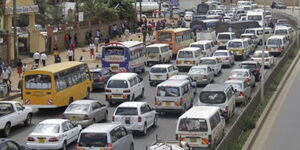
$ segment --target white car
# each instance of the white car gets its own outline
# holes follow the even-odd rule
[[[265,51],[264,54],[264,66],[270,68],[274,63],[274,56],[271,56],[268,51]],[[257,63],[262,64],[262,56],[263,52],[261,51],[256,51],[252,57],[251,58],[252,61],[256,61]]]
[[[149,73],[149,82],[152,87],[155,84],[160,83],[164,81],[169,79],[170,77],[174,75],[178,75],[178,71],[176,67],[170,64],[158,64],[151,67]]]
[[[247,82],[249,86],[254,87],[255,87],[255,77],[252,72],[248,69],[233,69],[231,72],[230,76],[229,76],[228,80],[242,80]]]
[[[77,140],[78,137],[82,128],[80,125],[75,125],[68,120],[64,119],[48,119],[41,122],[37,125],[33,131],[27,138],[27,146],[31,149],[61,149],[65,150],[67,149],[67,145]]]
[[[204,65],[208,66],[212,69],[214,70],[214,75],[216,76],[222,72],[222,65],[221,61],[217,60],[217,58],[211,57],[205,57],[201,58],[199,66],[200,65]]]
[[[148,128],[154,126],[154,128],[157,124],[157,120],[156,111],[152,108],[150,107],[148,103],[144,102],[124,102],[117,107],[112,117],[112,122],[118,122],[122,124],[127,130],[139,131],[140,132],[144,135],[148,134],[147,133]]]
[[[225,65],[231,67],[233,64],[234,66],[234,55],[230,52],[227,50],[217,50],[213,55],[213,57],[220,61],[221,61],[223,66]]]
[[[189,11],[186,11],[184,16],[184,20],[187,21],[191,21],[192,20],[193,12]]]

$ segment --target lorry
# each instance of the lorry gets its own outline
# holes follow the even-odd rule
[[[1,135],[5,137],[9,136],[9,135],[11,131],[11,127],[24,123],[25,126],[30,126],[31,124],[33,112],[31,107],[24,106],[20,103],[16,101],[0,101],[0,125]]]

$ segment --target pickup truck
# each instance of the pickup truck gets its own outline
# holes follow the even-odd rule
[[[29,126],[31,125],[32,117],[32,108],[23,106],[23,105],[16,101],[1,101],[0,104],[0,130],[2,131],[1,135],[5,137],[9,136],[11,129],[11,127],[15,126],[21,123],[24,123],[25,126]]]

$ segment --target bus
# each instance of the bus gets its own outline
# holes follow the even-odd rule
[[[188,47],[190,43],[194,42],[192,30],[189,28],[174,28],[176,29],[172,29],[158,30],[155,35],[156,43],[169,44],[170,48],[171,49],[173,54],[173,57],[174,59],[177,54],[178,50],[182,49],[183,48]]]
[[[71,103],[76,100],[85,98],[89,98],[92,87],[92,81],[90,72],[87,64],[82,62],[64,62],[60,63],[49,65],[45,67],[32,70],[24,72],[22,80],[22,92],[23,102],[25,105],[29,105],[34,108],[54,108],[67,106]]]
[[[102,54],[102,67],[106,68],[116,73],[121,72],[145,72],[145,59],[146,61],[145,54],[145,50],[144,45],[142,42],[136,41],[126,41],[124,42],[112,42],[107,44],[103,47]]]

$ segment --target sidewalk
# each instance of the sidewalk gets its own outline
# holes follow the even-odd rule
[[[79,61],[79,60],[82,55],[84,59],[87,63],[90,69],[91,68],[96,67],[97,63],[100,67],[101,66],[101,62],[100,60],[92,59],[90,58],[90,54],[88,50],[89,50],[89,46],[84,46],[86,47],[76,48],[75,51],[75,61]],[[12,82],[11,87],[12,90],[9,96],[2,98],[0,98],[0,101],[6,100],[10,100],[20,97],[21,93],[19,89],[18,88],[18,84],[21,79],[17,73],[17,69],[13,67],[11,76],[10,78]],[[22,62],[27,64],[27,70],[30,70],[32,66],[34,63],[34,61],[32,57],[24,56],[20,56],[20,58],[22,61]],[[124,36],[112,39],[111,41],[117,41],[136,40],[140,40],[137,36],[142,34],[140,33],[135,33],[137,34],[132,34],[129,39]],[[60,50],[59,55],[61,58],[62,62],[68,61],[67,51],[61,51]],[[48,58],[46,62],[46,65],[54,64],[54,56],[52,55],[48,55]],[[99,46],[98,50],[100,51],[96,52],[95,51],[95,56],[101,54],[102,48],[102,46]],[[42,67],[42,65],[40,61],[39,67]],[[146,43],[148,43],[150,42],[148,38]],[[102,45],[104,45],[104,43],[99,44]],[[0,82],[2,82],[2,78],[1,80]]]

